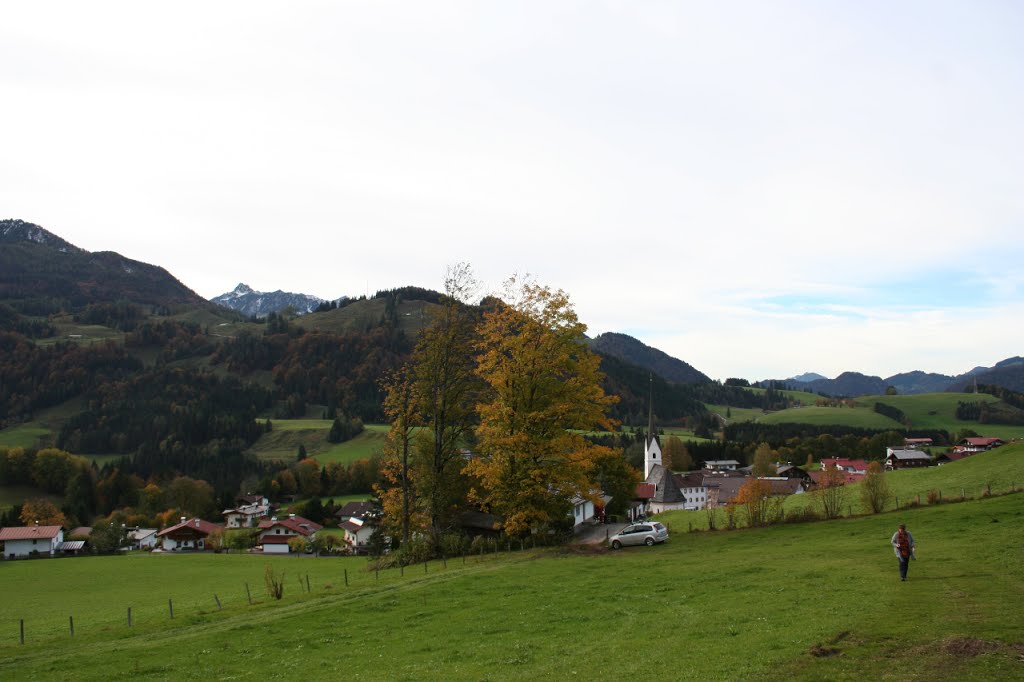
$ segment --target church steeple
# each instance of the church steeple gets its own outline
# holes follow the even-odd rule
[[[662,455],[654,427],[653,410],[653,372],[650,377],[649,404],[649,414],[648,427],[645,445],[645,460],[644,471],[645,481],[649,478],[654,465],[662,465]]]

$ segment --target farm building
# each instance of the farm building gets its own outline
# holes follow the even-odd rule
[[[931,456],[926,452],[915,450],[907,450],[887,448],[887,453],[885,467],[888,470],[907,468],[931,466],[932,462]]]
[[[370,539],[375,529],[361,519],[354,517],[344,522],[339,526],[345,531],[344,541],[352,552],[358,554],[366,553]]]

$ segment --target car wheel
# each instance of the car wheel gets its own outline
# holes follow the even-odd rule
[[[654,539],[650,537],[646,538],[645,542],[647,546],[653,546],[655,543]]]
[[[616,550],[622,549],[621,548],[621,543],[617,540],[616,540],[612,542],[612,548]]]

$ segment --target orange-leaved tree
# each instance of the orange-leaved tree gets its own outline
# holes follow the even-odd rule
[[[505,298],[486,313],[480,328],[478,372],[488,386],[488,394],[479,408],[478,452],[467,468],[475,478],[470,498],[503,518],[505,530],[510,535],[522,534],[537,528],[558,526],[571,513],[573,496],[596,498],[598,493],[592,472],[594,460],[607,454],[607,448],[594,445],[573,430],[611,429],[612,423],[605,413],[616,397],[605,395],[601,386],[600,359],[583,343],[586,326],[579,321],[565,292],[514,278],[507,283]]]
[[[736,504],[742,506],[746,514],[748,526],[752,527],[767,525],[771,520],[770,509],[771,485],[763,479],[752,477],[740,487],[734,500]]]
[[[27,525],[32,525],[37,524],[41,526],[64,526],[66,522],[65,516],[53,503],[46,499],[42,498],[30,499],[24,502],[20,515],[20,520]]]

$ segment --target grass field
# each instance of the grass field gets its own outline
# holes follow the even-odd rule
[[[839,425],[863,428],[903,430],[903,425],[868,408],[847,408],[817,407],[810,407],[792,408],[771,413],[759,418],[757,422],[766,424],[795,423],[818,425]]]
[[[675,534],[667,545],[616,552],[532,550],[432,564],[383,573],[378,584],[363,560],[210,555],[113,557],[3,563],[5,600],[0,623],[0,677],[7,679],[223,679],[484,680],[646,679],[959,680],[1019,679],[1024,673],[1024,612],[1010,595],[1024,592],[1024,554],[1018,532],[1024,517],[1024,494],[917,509],[904,513],[731,532]],[[888,537],[903,519],[919,542],[909,582],[900,583]],[[285,600],[270,603],[260,587],[265,563],[287,572]],[[249,607],[243,587],[247,580],[262,603]],[[300,592],[298,579],[309,572],[312,595]],[[20,619],[25,617],[27,644],[18,646]],[[75,615],[76,637],[68,637],[68,615]],[[132,605],[135,627],[126,627],[127,606]],[[169,617],[167,599],[174,598],[175,619]],[[218,611],[212,594],[219,595],[225,610]],[[350,571],[350,586],[344,587],[344,568]]]
[[[332,422],[327,420],[315,419],[303,419],[301,420],[272,420],[272,432],[265,434],[250,448],[250,452],[262,459],[290,461],[295,459],[300,444],[305,447],[308,456],[317,460],[321,465],[335,461],[345,463],[372,457],[380,452],[383,447],[384,439],[389,427],[385,425],[366,425],[363,432],[356,437],[343,443],[333,444],[327,441]]]
[[[46,499],[54,503],[59,507],[63,504],[63,497],[46,493],[39,489],[32,486],[20,485],[0,485],[0,510],[5,510],[13,506],[22,504],[26,499]]]
[[[765,415],[764,410],[759,408],[741,408],[722,405],[705,404],[706,408],[712,413],[727,419],[728,423],[747,421],[757,421]],[[731,416],[726,417],[727,414]]]

